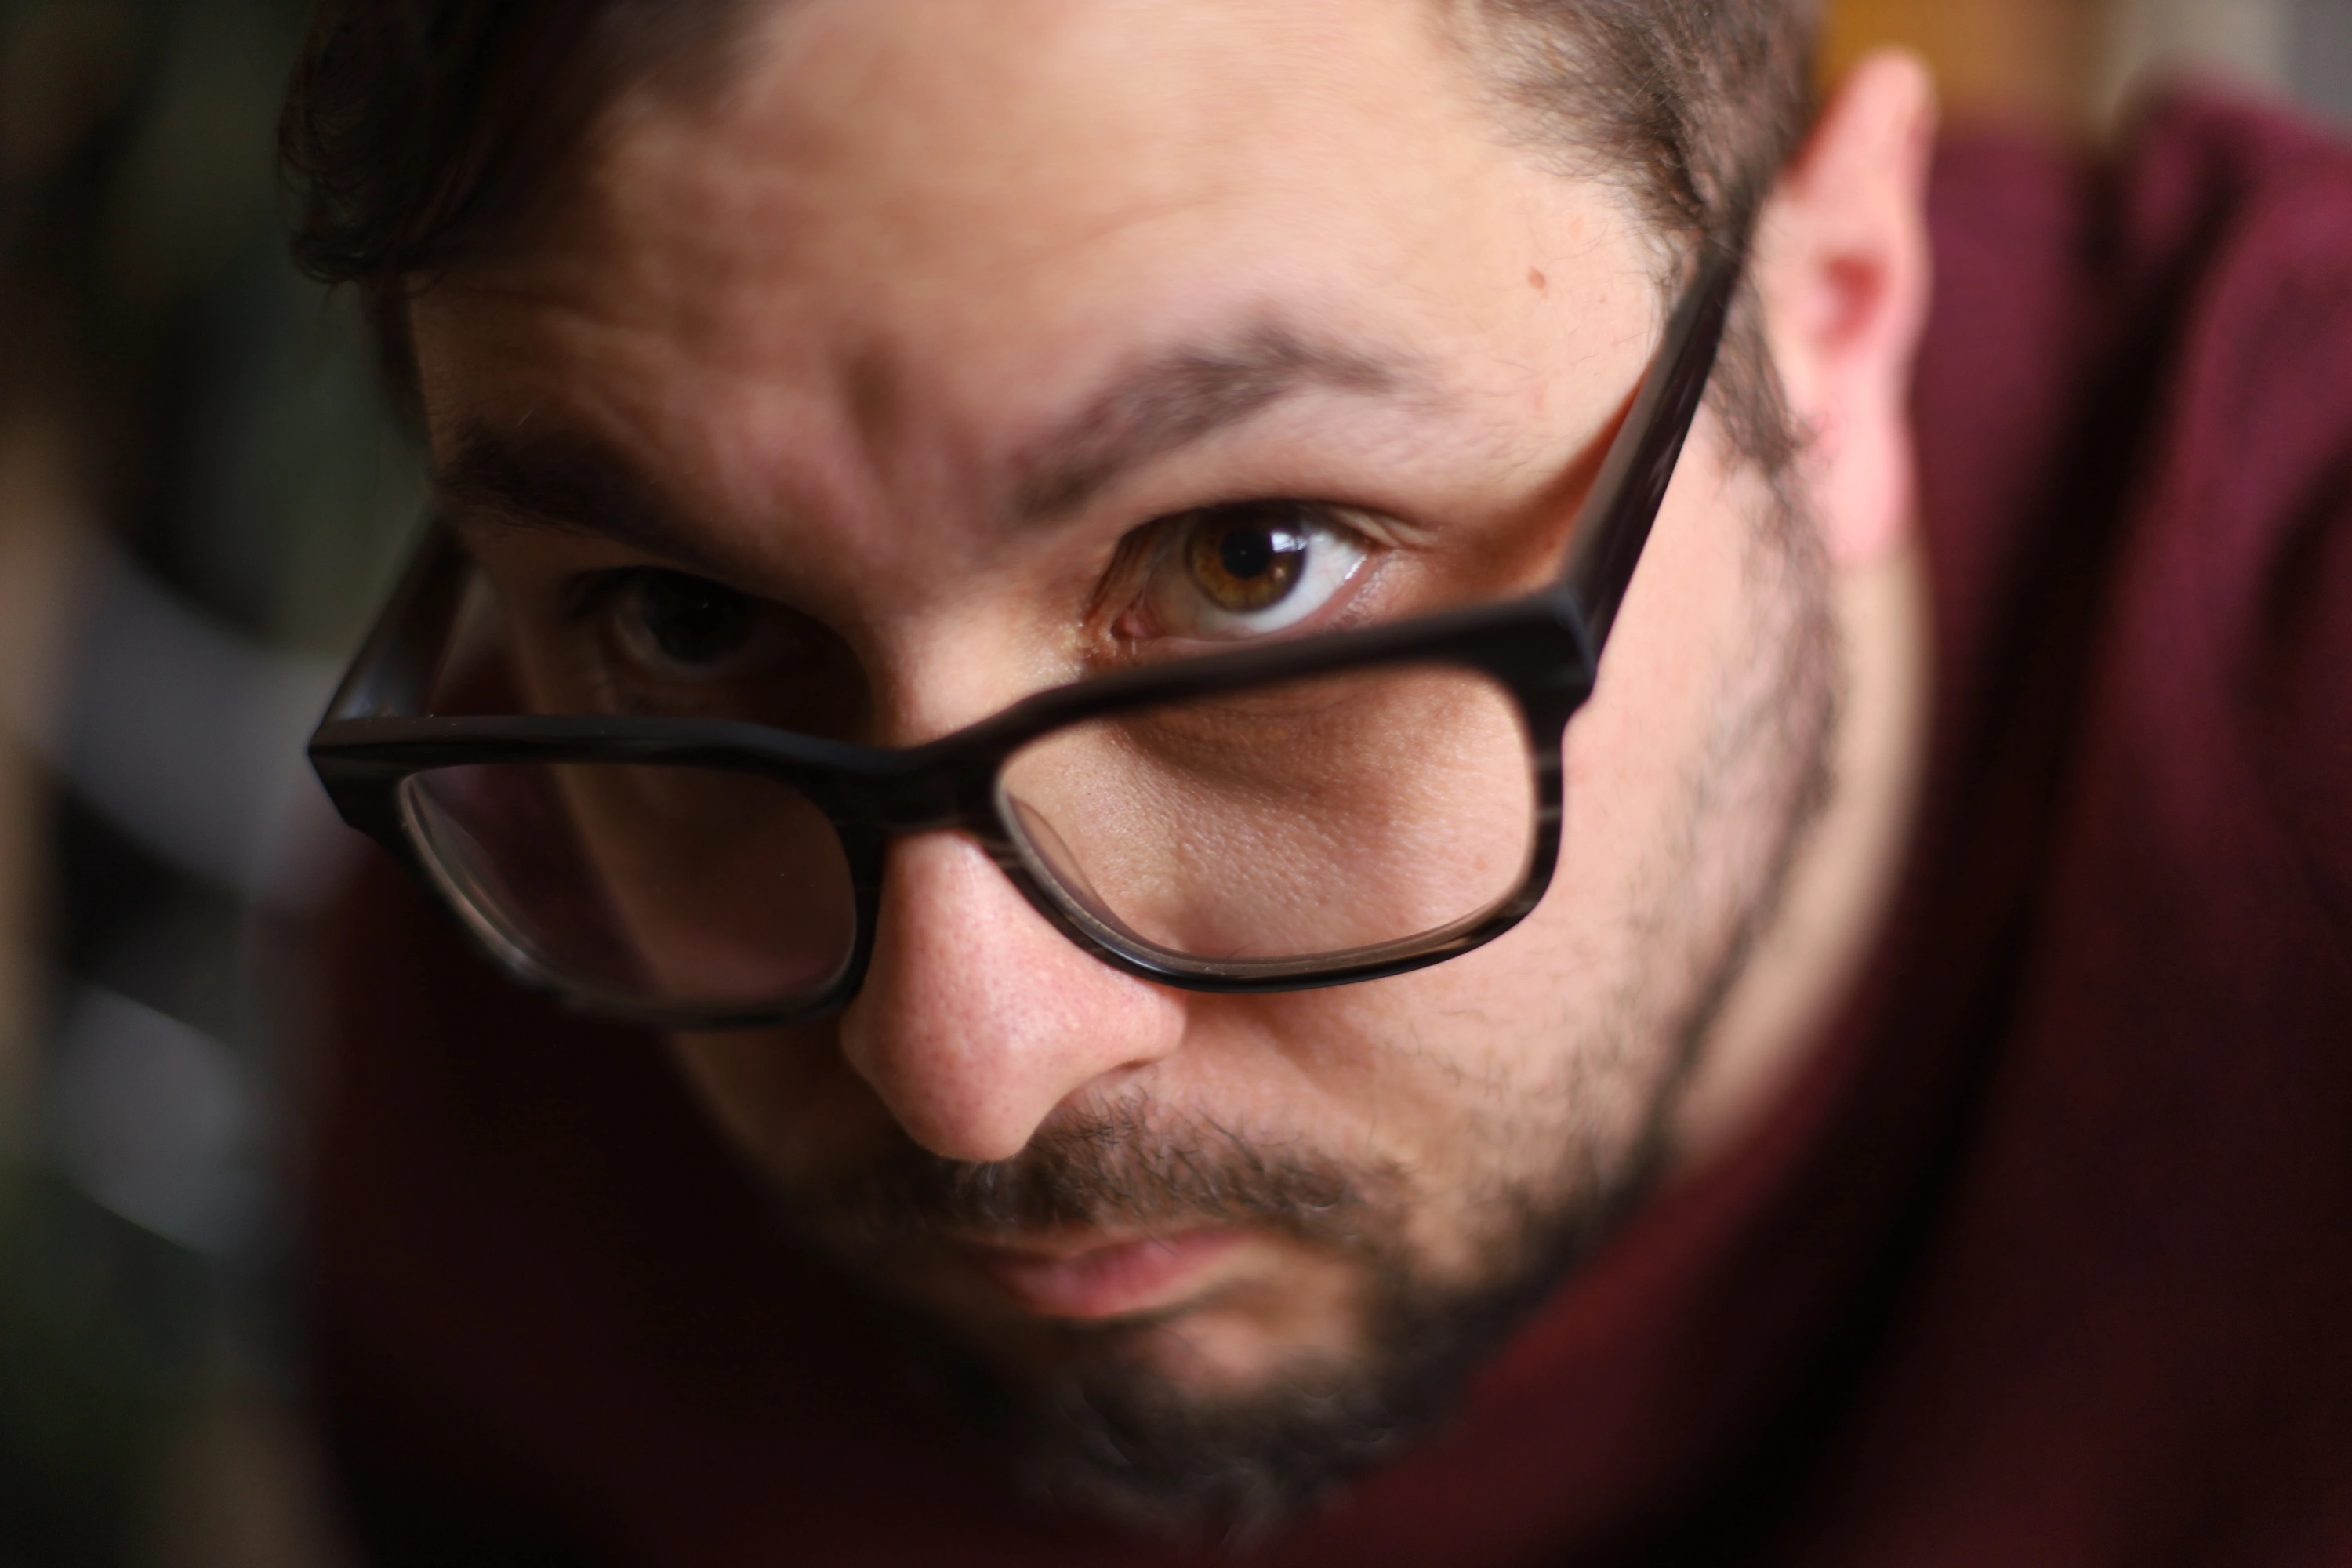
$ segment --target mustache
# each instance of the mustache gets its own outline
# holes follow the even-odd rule
[[[1403,1179],[1392,1166],[1348,1164],[1289,1142],[1253,1138],[1207,1121],[1160,1114],[1149,1106],[1129,1104],[1055,1118],[1021,1152],[1003,1162],[971,1163],[940,1157],[903,1137],[877,1162],[798,1195],[794,1206],[826,1231],[867,1245],[935,1239],[943,1232],[984,1242],[1089,1228],[1150,1233],[1244,1224],[1271,1226],[1308,1241],[1359,1249],[1384,1241]]]

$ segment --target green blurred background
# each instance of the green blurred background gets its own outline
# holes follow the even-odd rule
[[[345,849],[299,763],[299,743],[413,517],[422,489],[414,456],[383,418],[352,310],[297,279],[285,258],[271,151],[277,102],[309,8],[294,0],[0,0],[0,1565],[321,1563],[337,1560],[301,1424],[287,1194],[296,1186],[307,928]]]
[[[0,1568],[343,1563],[302,1410],[297,1230],[314,919],[352,850],[306,774],[299,749],[412,523],[422,489],[415,456],[384,419],[352,306],[302,283],[285,262],[270,149],[278,98],[308,12],[297,0],[0,0]],[[1928,55],[1957,112],[2035,122],[2057,135],[2096,136],[2148,68],[2183,59],[2352,117],[2352,0],[1835,0],[1825,70],[1880,41],[1907,42]]]

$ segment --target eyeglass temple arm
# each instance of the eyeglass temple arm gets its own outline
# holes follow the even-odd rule
[[[1711,374],[1740,269],[1739,257],[1710,247],[1677,307],[1618,437],[1612,444],[1574,530],[1575,542],[1560,583],[1582,618],[1592,657],[1599,657],[1643,552]]]
[[[472,563],[437,513],[428,518],[425,537],[372,628],[326,711],[325,721],[419,715],[426,710],[470,578]]]

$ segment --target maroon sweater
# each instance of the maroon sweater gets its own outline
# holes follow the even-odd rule
[[[1948,147],[1932,202],[1940,287],[1916,393],[1937,652],[1930,784],[1897,906],[1841,1025],[1759,1133],[1630,1224],[1482,1378],[1455,1426],[1257,1552],[1280,1567],[1438,1563],[2301,1564],[2352,1562],[2352,153],[2263,110],[2180,95],[2148,115],[2116,165],[2091,171],[2015,143]],[[1182,1554],[1022,1503],[910,1384],[855,1294],[783,1239],[647,1036],[572,1021],[505,985],[394,874],[363,878],[339,923],[335,1042],[316,1161],[311,1259],[320,1397],[355,1531],[388,1563],[1151,1564]]]

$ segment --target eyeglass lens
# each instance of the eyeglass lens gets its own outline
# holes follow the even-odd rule
[[[784,784],[740,773],[703,768],[597,763],[497,763],[449,767],[413,775],[404,787],[403,807],[432,872],[483,935],[544,975],[583,994],[628,1005],[729,1014],[785,1010],[829,987],[852,955],[856,919],[848,862],[826,817],[803,795]]]
[[[999,777],[999,810],[1032,875],[1097,942],[1182,975],[1234,978],[1331,965],[1479,920],[1521,885],[1532,849],[1536,808],[1529,744],[1516,701],[1482,673],[1447,666],[1357,669],[1129,711],[1048,732],[1009,758]],[[729,770],[618,763],[495,763],[446,767],[413,775],[402,793],[413,836],[437,878],[485,936],[551,979],[584,994],[642,1007],[740,1015],[791,1012],[834,986],[856,943],[851,868],[828,818],[803,795],[776,781]]]
[[[1034,873],[1106,942],[1188,975],[1241,977],[1352,960],[1481,918],[1521,885],[1532,848],[1535,810],[1529,744],[1514,699],[1479,672],[1451,667],[1361,668],[1118,714],[1050,733],[1012,756],[1000,777],[1001,805]]]

